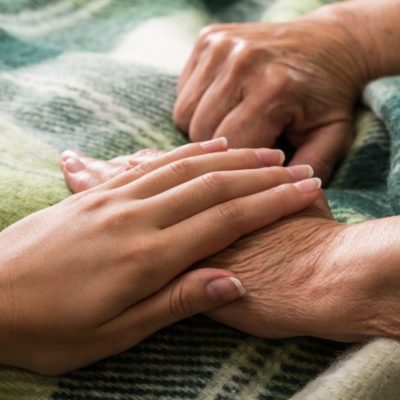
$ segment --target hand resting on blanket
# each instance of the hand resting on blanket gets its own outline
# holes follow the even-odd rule
[[[268,338],[277,338],[308,335],[346,342],[357,341],[373,336],[385,336],[400,338],[400,277],[398,261],[400,257],[400,218],[394,217],[352,225],[344,225],[334,220],[324,197],[321,193],[316,202],[308,208],[246,236],[219,253],[196,264],[197,268],[225,269],[239,277],[247,291],[246,295],[235,301],[207,312],[211,318],[251,334]],[[115,165],[128,166],[128,158],[132,163],[139,162],[144,153],[151,159],[152,151],[146,151],[129,157],[118,158],[110,164],[73,153],[67,152],[63,161],[66,179],[76,191],[80,187],[91,187],[118,173]],[[79,171],[71,173],[65,166],[65,160],[72,157],[80,166]]]
[[[243,295],[245,290],[239,280],[228,270],[208,268],[185,272],[193,264],[223,249],[244,235],[308,206],[319,196],[320,179],[310,177],[312,170],[307,166],[284,168],[279,166],[283,161],[282,152],[268,149],[226,151],[226,140],[219,139],[208,143],[188,145],[154,159],[118,172],[116,177],[25,218],[0,233],[0,283],[1,291],[0,314],[0,363],[29,369],[48,374],[56,374],[80,367],[133,346],[154,332],[182,318],[211,309]],[[64,163],[66,170],[76,170],[79,165],[67,159]]]
[[[311,164],[316,174],[326,182],[339,158],[345,154],[353,140],[352,129],[353,109],[366,83],[378,77],[397,73],[400,69],[400,58],[396,50],[400,45],[398,30],[400,15],[398,0],[361,0],[341,2],[323,7],[316,12],[287,23],[240,23],[211,25],[202,31],[180,79],[174,113],[175,124],[183,131],[187,133],[192,141],[204,140],[221,136],[227,137],[232,147],[266,147],[281,146],[282,140],[297,149],[290,163]]]

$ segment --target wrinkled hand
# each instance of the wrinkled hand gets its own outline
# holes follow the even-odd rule
[[[338,159],[347,151],[352,141],[352,111],[365,79],[366,58],[361,47],[341,20],[325,14],[321,15],[310,15],[292,22],[276,24],[256,23],[211,25],[203,30],[198,39],[192,54],[181,76],[178,89],[178,96],[174,111],[174,121],[181,130],[188,133],[192,141],[206,140],[213,137],[226,136],[232,147],[273,147],[281,136],[297,149],[292,164],[308,163],[313,167],[317,176],[326,181]]]
[[[246,297],[206,313],[212,318],[243,331],[266,338],[278,338],[296,336],[316,336],[339,341],[356,341],[372,336],[400,337],[400,285],[399,264],[400,222],[398,217],[372,221],[351,226],[343,225],[333,220],[324,199],[320,198],[317,204],[302,212],[245,237],[217,255],[200,263],[200,267],[225,268],[234,273],[241,279],[248,291]]]

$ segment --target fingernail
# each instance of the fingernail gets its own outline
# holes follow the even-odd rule
[[[320,178],[310,178],[312,179],[308,179],[300,181],[294,184],[294,185],[300,192],[305,193],[311,193],[316,191],[320,189],[322,185],[322,182]]]
[[[223,278],[219,278],[210,282],[207,286],[207,294],[212,300],[216,302],[227,301],[231,301],[243,296],[247,292],[240,280],[236,278],[232,277],[225,277]]]
[[[297,166],[292,166],[287,168],[288,172],[290,173],[294,180],[299,181],[304,179],[313,177],[314,173],[314,172],[311,166],[307,165],[295,165]]]
[[[199,143],[201,147],[208,152],[214,152],[221,151],[227,149],[228,145],[228,140],[224,137],[220,137],[209,141]]]
[[[258,157],[265,166],[281,165],[284,163],[285,159],[285,155],[282,150],[270,149],[256,149],[255,152]]]
[[[65,161],[65,168],[68,172],[72,173],[76,173],[85,169],[85,165],[82,162],[75,158],[70,158]]]
[[[71,150],[67,150],[63,152],[61,158],[62,161],[65,161],[70,158],[77,158],[80,156],[77,153]]]

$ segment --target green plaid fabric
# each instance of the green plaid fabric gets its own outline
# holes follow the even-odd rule
[[[215,21],[288,20],[321,5],[320,0],[284,0],[273,3],[266,0],[13,0],[0,0],[0,230],[34,211],[53,204],[70,195],[58,167],[59,152],[67,148],[80,149],[95,157],[107,158],[132,152],[145,147],[172,148],[188,140],[173,127],[171,119],[177,76],[201,27]],[[355,347],[317,339],[263,340],[246,335],[199,316],[174,325],[154,335],[136,348],[65,376],[45,377],[6,367],[0,368],[0,400],[145,400],[162,399],[229,400],[318,399],[399,399],[400,347],[396,341],[380,339]],[[357,117],[357,141],[339,169],[327,194],[335,215],[342,222],[353,223],[400,213],[400,77],[373,82],[365,92],[365,107]]]

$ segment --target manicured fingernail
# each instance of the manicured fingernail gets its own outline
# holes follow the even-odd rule
[[[62,161],[65,161],[70,158],[77,158],[79,157],[78,153],[75,152],[71,150],[67,150],[63,152],[61,158]]]
[[[313,177],[314,173],[314,172],[311,166],[307,165],[295,165],[297,166],[292,166],[287,168],[288,172],[290,173],[294,180],[299,181],[304,179]]]
[[[207,286],[207,294],[212,300],[216,302],[227,301],[231,301],[243,296],[246,292],[246,291],[242,283],[239,279],[232,277],[225,277],[223,278],[219,278],[210,282]]]
[[[68,172],[72,173],[76,173],[82,171],[84,168],[85,170],[85,165],[79,160],[75,158],[70,158],[65,161],[65,168]]]
[[[300,191],[304,193],[311,193],[316,191],[320,189],[322,185],[322,182],[320,178],[310,178],[312,179],[308,179],[300,181],[294,184],[295,187]]]
[[[256,149],[255,151],[258,157],[265,166],[282,165],[284,162],[285,158],[285,154],[281,150],[271,149]]]
[[[201,147],[208,152],[216,152],[221,151],[227,149],[228,145],[228,140],[224,137],[220,137],[215,139],[208,141],[200,143]]]

